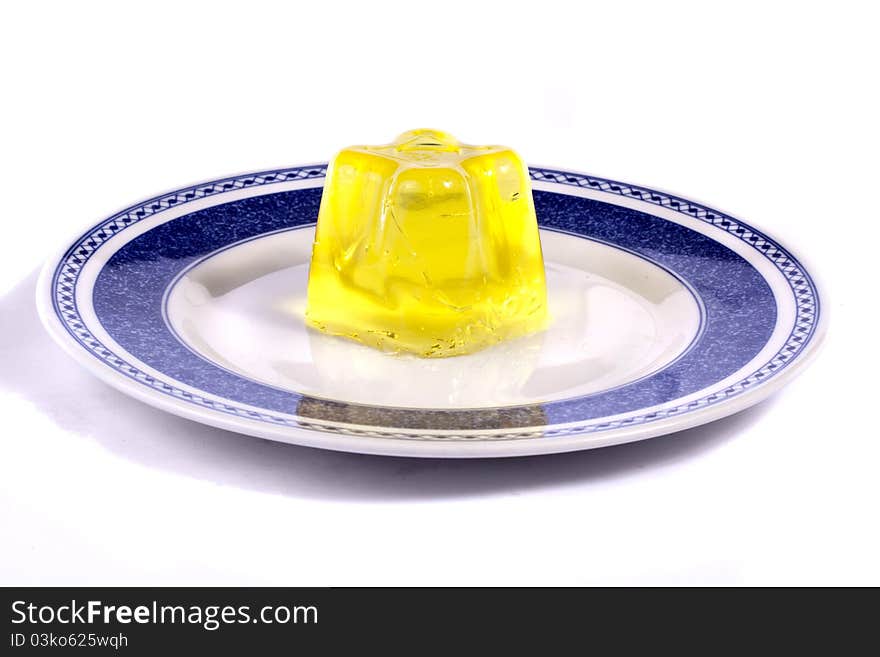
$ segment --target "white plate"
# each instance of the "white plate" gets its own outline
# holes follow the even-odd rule
[[[508,456],[576,450],[646,438],[717,419],[756,403],[788,381],[815,353],[825,326],[814,280],[792,253],[759,231],[727,215],[671,195],[582,174],[543,168],[530,169],[547,270],[552,325],[546,332],[466,356],[428,360],[387,354],[306,329],[302,320],[309,255],[325,167],[316,165],[239,176],[185,188],[130,207],[88,230],[45,267],[37,294],[44,325],[66,350],[112,386],[160,408],[205,423],[261,437],[324,448],[394,455],[463,457]]]

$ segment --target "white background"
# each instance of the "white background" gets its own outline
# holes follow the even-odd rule
[[[222,3],[6,3],[0,13],[0,172],[4,245],[0,254],[0,584],[880,584],[878,524],[880,433],[876,430],[878,298],[878,21],[867,3],[623,3],[507,2],[380,3]],[[67,237],[130,202],[196,181],[251,170],[326,160],[343,144],[384,141],[406,128],[444,128],[466,141],[510,143],[530,162],[567,167],[674,191],[707,202],[768,230],[804,255],[823,280],[832,317],[828,343],[814,366],[785,390],[754,409],[708,426],[637,444],[581,453],[511,460],[443,462],[346,455],[265,442],[180,420],[130,400],[82,372],[41,330],[32,303],[36,267]]]

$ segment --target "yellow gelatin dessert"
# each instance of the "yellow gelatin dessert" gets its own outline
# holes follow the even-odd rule
[[[546,287],[541,247],[527,170],[516,153],[502,146],[474,146],[462,144],[446,133],[430,130],[405,132],[389,145],[348,147],[339,153],[328,170],[319,213],[308,284],[307,321],[311,326],[331,334],[347,337],[386,351],[410,353],[425,357],[445,357],[473,352],[496,343],[540,330],[546,323]]]

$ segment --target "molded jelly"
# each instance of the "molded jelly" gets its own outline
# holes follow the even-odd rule
[[[515,152],[503,146],[468,146],[439,131],[417,130],[404,133],[389,145],[355,146],[341,150],[329,167],[319,213],[308,284],[307,321],[313,327],[387,351],[410,353],[425,357],[443,357],[467,353],[542,329],[546,321],[546,295],[544,266],[527,169]]]

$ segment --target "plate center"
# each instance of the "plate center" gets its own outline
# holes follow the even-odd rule
[[[625,250],[576,236],[542,229],[541,236],[547,272],[548,300],[552,321],[547,331],[469,355],[437,360],[385,354],[356,343],[306,329],[303,319],[313,226],[266,235],[216,252],[185,272],[168,292],[165,309],[168,325],[189,349],[215,364],[248,379],[300,394],[352,403],[413,408],[481,408],[538,403],[601,392],[643,378],[673,362],[686,351],[701,331],[702,315],[699,302],[689,288],[663,268]]]

